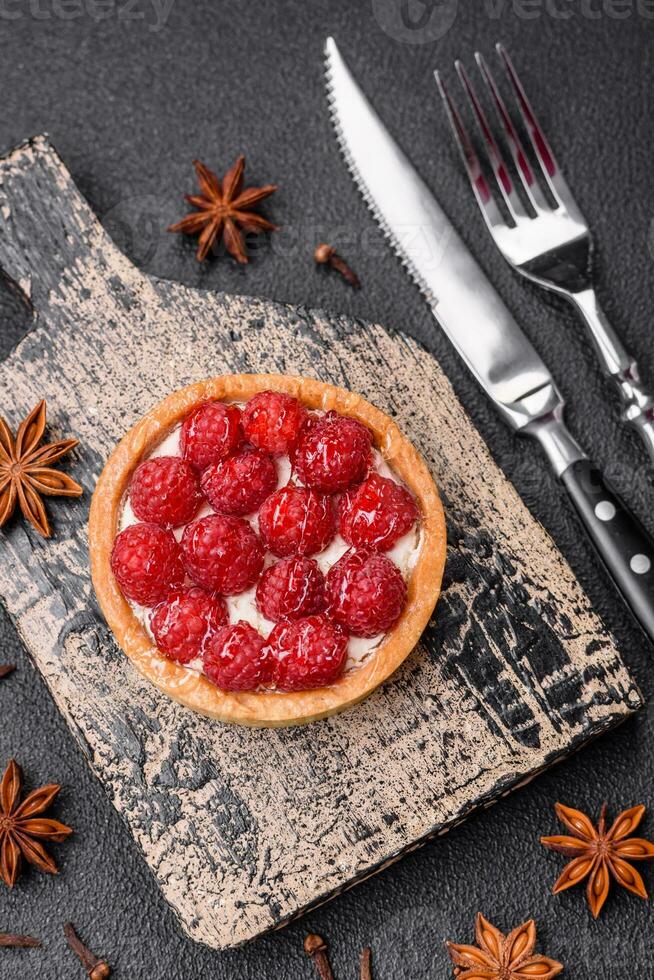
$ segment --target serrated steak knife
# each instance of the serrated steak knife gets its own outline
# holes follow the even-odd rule
[[[431,307],[437,322],[505,419],[518,432],[538,439],[551,465],[567,489],[585,527],[620,592],[650,638],[654,641],[654,541],[611,489],[572,436],[563,420],[564,403],[550,372],[456,232],[426,184],[382,124],[352,76],[332,38],[327,39],[325,53],[329,107],[341,149],[357,185],[389,241]]]

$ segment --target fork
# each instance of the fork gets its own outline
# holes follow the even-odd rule
[[[471,140],[440,73],[435,71],[436,81],[477,202],[493,239],[509,264],[526,278],[570,301],[581,316],[605,374],[612,379],[619,391],[623,405],[622,419],[637,430],[654,462],[654,398],[641,383],[635,359],[628,353],[600,306],[594,287],[593,264],[593,244],[589,228],[572,195],[506,50],[498,42],[496,49],[512,87],[522,121],[550,197],[549,201],[524,150],[519,134],[488,65],[480,53],[475,52],[475,60],[495,108],[528,208],[520,195],[502,152],[473,86],[461,62],[455,61],[455,67],[477,122],[499,193],[511,221],[507,222],[486,178]]]

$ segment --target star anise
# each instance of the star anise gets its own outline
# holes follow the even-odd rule
[[[23,515],[43,537],[50,537],[51,529],[41,496],[57,496],[80,497],[83,492],[82,487],[66,474],[54,469],[50,465],[65,455],[78,444],[78,440],[70,439],[39,446],[46,426],[46,403],[43,399],[30,413],[20,426],[15,439],[5,421],[0,417],[0,527],[6,523],[13,513],[17,502]]]
[[[22,788],[22,770],[12,758],[8,765],[0,785],[0,878],[12,889],[20,873],[23,857],[41,871],[53,874],[57,873],[56,865],[40,841],[61,843],[72,833],[72,829],[55,820],[38,816],[48,808],[61,788],[58,784],[50,784],[33,791],[20,804],[19,799]]]
[[[608,896],[611,877],[620,885],[641,898],[647,899],[648,895],[640,874],[627,862],[654,859],[654,844],[647,840],[630,836],[641,822],[645,813],[645,807],[641,805],[627,809],[620,813],[608,831],[606,818],[607,804],[603,804],[597,829],[586,814],[558,803],[555,807],[557,815],[573,836],[541,837],[541,844],[574,859],[567,865],[553,887],[553,895],[565,890],[587,879],[587,899],[593,916],[597,918]]]
[[[200,234],[196,256],[199,261],[203,261],[221,235],[227,250],[239,263],[245,264],[249,261],[245,251],[243,236],[240,229],[246,232],[274,231],[278,227],[251,209],[255,205],[269,196],[277,189],[275,185],[243,188],[245,157],[241,154],[222,180],[197,159],[193,161],[201,191],[200,195],[185,195],[185,199],[199,210],[188,215],[167,229],[171,232],[182,232],[186,234]]]
[[[454,973],[458,980],[524,980],[531,977],[547,980],[560,974],[564,968],[562,964],[547,957],[534,955],[536,940],[535,922],[531,920],[518,927],[506,936],[490,923],[479,912],[476,922],[476,940],[480,948],[448,942],[446,946],[455,967]]]

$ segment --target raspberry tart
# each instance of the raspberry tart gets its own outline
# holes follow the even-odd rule
[[[161,690],[192,709],[219,720],[253,726],[296,725],[323,718],[360,701],[394,672],[417,643],[438,599],[445,557],[445,522],[438,492],[422,459],[390,418],[355,394],[312,379],[273,375],[232,375],[206,380],[176,392],[157,405],[126,434],[108,461],[96,487],[90,512],[89,537],[92,576],[100,606],[118,642],[139,670]]]

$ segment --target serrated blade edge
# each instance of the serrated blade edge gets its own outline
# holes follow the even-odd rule
[[[333,39],[329,37],[325,43],[324,56],[325,81],[328,109],[339,148],[348,169],[359,191],[395,255],[399,260],[412,280],[430,305],[434,303],[435,298],[429,286],[407,254],[403,250],[400,242],[378,206],[357,166],[340,123],[337,100],[334,91],[333,73],[337,60],[345,71],[348,71]]]

